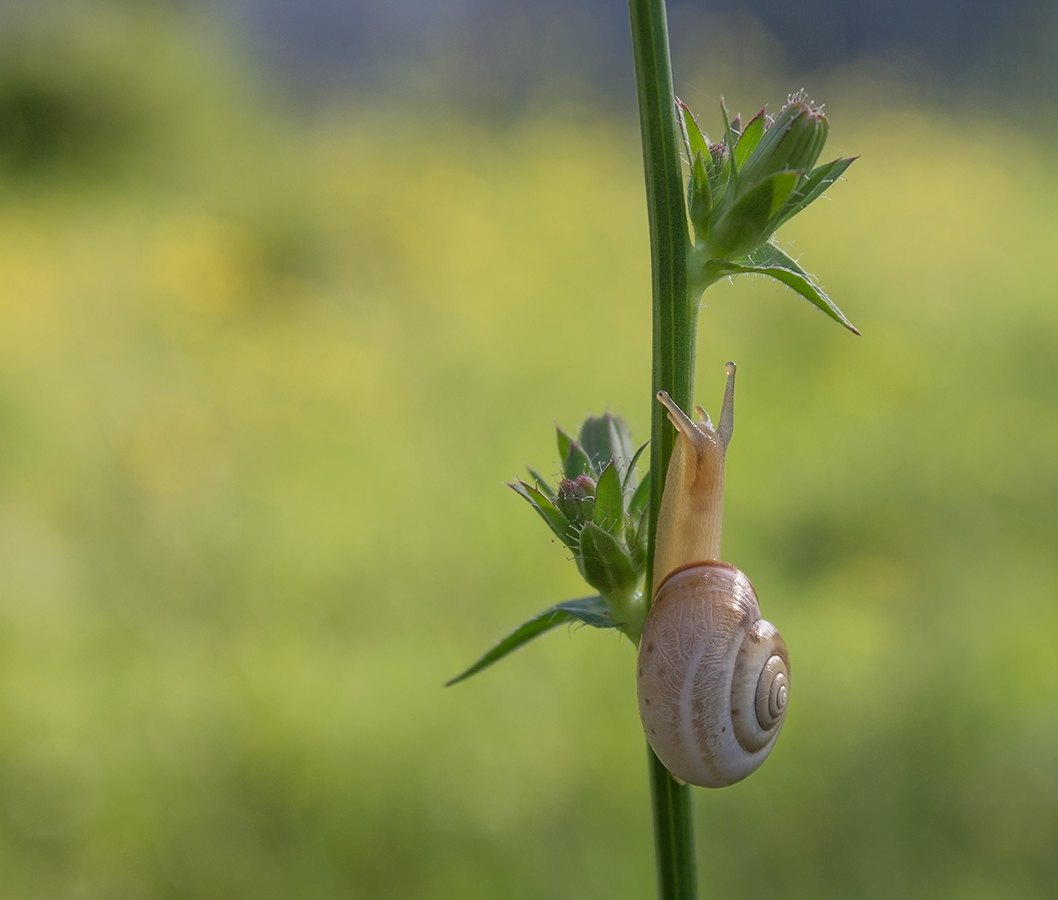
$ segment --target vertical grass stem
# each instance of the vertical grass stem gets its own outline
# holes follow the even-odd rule
[[[690,247],[679,146],[664,0],[629,0],[630,18],[642,138],[652,261],[652,414],[650,471],[652,475],[646,596],[651,597],[653,548],[663,486],[675,435],[667,426],[664,408],[653,399],[664,388],[682,408],[692,408],[697,301],[688,292],[688,255]],[[648,746],[659,900],[697,900],[697,881],[690,788],[676,781]]]

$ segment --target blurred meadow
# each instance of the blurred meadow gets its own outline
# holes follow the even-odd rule
[[[300,114],[207,28],[159,13],[86,18],[0,46],[0,894],[7,900],[133,900],[137,898],[645,898],[655,891],[645,760],[629,643],[592,629],[559,630],[463,685],[440,686],[515,625],[548,604],[587,593],[563,549],[504,484],[531,466],[555,472],[554,429],[610,408],[643,437],[649,428],[649,266],[638,130],[633,117],[566,103],[500,121],[459,110],[370,103],[351,96]],[[696,795],[702,897],[1044,899],[1058,880],[1058,556],[1058,322],[1053,262],[1058,235],[1058,173],[1053,143],[997,112],[936,112],[850,71],[818,90],[833,123],[827,155],[860,154],[847,179],[779,235],[864,333],[857,339],[772,282],[744,279],[709,290],[699,323],[698,402],[717,408],[727,358],[739,362],[738,420],[728,466],[724,556],[748,573],[793,653],[792,711],[774,754],[746,783]],[[716,130],[718,93],[746,112],[801,85],[684,83],[678,89]]]

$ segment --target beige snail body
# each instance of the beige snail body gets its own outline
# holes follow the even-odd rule
[[[724,460],[733,429],[734,364],[729,363],[727,385],[719,424],[715,431],[703,409],[697,408],[702,421],[694,423],[663,391],[658,394],[678,432],[666,479],[656,537],[654,567],[656,589],[640,642],[637,669],[637,688],[640,713],[647,738],[660,760],[679,780],[706,787],[723,787],[745,778],[761,765],[775,743],[784,721],[789,688],[789,656],[784,641],[775,627],[761,619],[758,598],[748,578],[735,567],[720,561]]]

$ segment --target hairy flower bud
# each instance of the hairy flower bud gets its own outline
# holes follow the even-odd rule
[[[585,523],[592,520],[594,511],[596,484],[594,480],[588,476],[582,475],[574,479],[563,478],[559,483],[555,501],[555,505],[577,529]]]
[[[850,329],[856,330],[804,271],[772,241],[775,230],[811,203],[842,175],[854,158],[841,158],[816,166],[830,131],[824,112],[799,94],[793,96],[773,120],[762,110],[743,126],[739,116],[730,119],[722,104],[726,132],[718,143],[711,143],[685,104],[678,103],[690,171],[687,208],[695,236],[690,275],[700,289],[722,277],[743,273],[765,274],[778,279]]]
[[[822,111],[801,100],[797,100],[787,104],[766,130],[759,143],[746,161],[739,174],[742,186],[755,184],[767,177],[779,172],[794,171],[806,172],[812,168],[821,153],[829,132],[829,125]]]

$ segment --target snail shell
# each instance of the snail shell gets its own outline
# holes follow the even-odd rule
[[[790,662],[785,642],[773,625],[761,619],[758,598],[748,578],[735,567],[719,560],[722,517],[724,460],[733,429],[734,363],[727,363],[728,378],[719,425],[715,430],[702,408],[697,409],[703,421],[693,422],[663,391],[658,394],[678,432],[665,483],[655,543],[654,568],[656,589],[640,642],[637,669],[637,689],[641,719],[649,742],[660,760],[681,781],[707,787],[723,787],[743,779],[761,765],[773,746],[785,719],[790,683]]]
[[[668,577],[656,595],[641,640],[638,664],[638,700],[643,727],[654,751],[671,772],[685,782],[707,787],[723,787],[745,778],[764,762],[784,723],[789,687],[789,654],[780,633],[761,617],[756,593],[745,574],[724,562],[708,561],[681,568]]]

